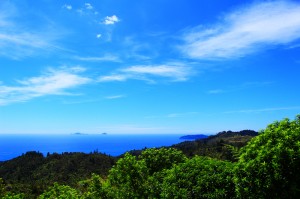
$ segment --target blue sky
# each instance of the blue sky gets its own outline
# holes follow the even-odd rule
[[[213,133],[225,130],[264,129],[268,123],[287,117],[293,119],[300,111],[300,1],[262,1],[172,0],[104,0],[100,1],[24,0],[1,0],[0,5],[0,134],[28,133],[43,134],[67,134],[75,132],[92,133],[174,133],[178,134],[201,133]]]

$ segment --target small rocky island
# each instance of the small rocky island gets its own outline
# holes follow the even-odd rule
[[[203,139],[209,137],[207,135],[201,134],[196,134],[194,135],[189,135],[181,136],[180,139],[189,140]]]

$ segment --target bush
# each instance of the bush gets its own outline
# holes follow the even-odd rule
[[[79,199],[79,196],[76,189],[71,188],[70,186],[64,185],[59,185],[58,183],[54,183],[53,187],[50,188],[41,195],[40,194],[39,199]]]
[[[177,198],[198,199],[207,198],[234,198],[235,194],[234,190],[233,175],[232,171],[233,163],[228,162],[209,158],[197,156],[188,160],[184,163],[178,164],[168,171],[163,183],[163,190],[161,194],[161,198],[168,198],[172,199]]]
[[[255,138],[250,141],[247,146],[242,149],[240,157],[235,169],[235,178],[236,190],[238,197],[243,198],[299,198],[300,192],[300,116],[297,116],[293,122],[288,119],[285,119],[279,122],[272,123]]]

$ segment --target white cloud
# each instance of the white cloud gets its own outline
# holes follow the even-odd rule
[[[227,93],[240,91],[253,88],[264,87],[269,86],[273,84],[273,82],[266,81],[262,82],[255,81],[253,82],[246,82],[240,85],[234,86],[229,87],[225,89],[216,89],[210,90],[206,93],[211,94],[216,94]]]
[[[40,76],[17,81],[18,85],[16,86],[8,86],[1,84],[0,87],[0,105],[6,105],[12,103],[18,102],[27,101],[31,99],[43,96],[52,95],[70,95],[72,94],[66,91],[69,89],[74,88],[91,82],[91,79],[81,76],[77,73],[83,72],[85,68],[77,67],[73,67],[71,68],[64,68],[57,70],[53,69],[49,69],[46,73]]]
[[[200,113],[196,112],[187,112],[185,113],[172,113],[167,115],[168,118],[173,118],[186,117],[193,116]]]
[[[189,77],[193,74],[191,68],[186,66],[179,65],[173,64],[175,65],[145,65],[133,66],[123,69],[122,69],[111,75],[105,76],[100,77],[98,81],[102,82],[115,81],[125,81],[131,79],[141,80],[149,82],[154,83],[156,78],[166,78],[170,81],[187,81]]]
[[[175,81],[186,81],[188,77],[190,74],[190,67],[171,65],[154,65],[146,66],[142,65],[140,66],[134,66],[121,70],[124,71],[126,73],[138,75],[146,75],[166,77],[173,79]]]
[[[93,9],[93,6],[89,3],[85,3],[85,8],[91,10]]]
[[[104,22],[102,22],[106,25],[112,25],[120,21],[118,17],[115,15],[111,16],[106,16]]]
[[[99,77],[98,82],[104,82],[119,81],[125,81],[130,78],[129,77],[129,76],[122,74],[113,74],[111,75],[103,76]]]
[[[91,3],[83,3],[85,4],[81,7],[77,9],[76,10],[77,13],[82,16],[88,16],[93,18],[93,21],[96,21],[96,17],[95,19],[94,16],[99,14],[99,13],[94,7]]]
[[[68,10],[72,10],[72,5],[71,5],[66,4],[62,7]]]
[[[86,61],[95,62],[105,61],[120,62],[120,58],[114,55],[108,55],[110,54],[106,55],[105,55],[101,57],[83,57],[75,56],[74,59],[82,61]]]
[[[270,112],[276,111],[291,110],[300,110],[300,106],[296,106],[292,107],[279,107],[271,108],[255,109],[249,109],[241,110],[229,111],[223,112],[224,114],[241,113],[253,113]]]
[[[215,90],[210,90],[209,89],[208,94],[218,94],[226,92],[225,90],[219,89],[213,89]]]
[[[127,97],[124,95],[115,95],[111,96],[106,96],[105,99],[117,99]]]
[[[270,48],[275,46],[288,44],[300,38],[300,4],[295,2],[287,1],[265,1],[267,2],[256,3],[233,12],[226,15],[220,23],[214,26],[207,28],[196,28],[188,33],[184,36],[185,44],[181,49],[185,54],[191,58],[202,59],[216,59],[239,58],[266,48]]]
[[[96,37],[97,39],[98,37],[98,39],[102,37],[102,35],[101,34],[97,34]]]
[[[14,6],[10,5],[2,5],[1,9],[6,11],[4,13],[0,13],[0,56],[5,56],[14,59],[19,59],[41,53],[42,52],[48,52],[63,48],[57,46],[56,42],[61,36],[62,31],[55,28],[48,28],[53,26],[53,23],[50,27],[46,23],[43,28],[37,29],[34,27],[27,27],[22,24],[22,20],[19,20],[22,16]]]
[[[0,33],[0,55],[2,56],[9,57],[13,59],[19,59],[37,54],[38,54],[42,51],[44,52],[51,51],[59,49],[63,49],[62,48],[56,45],[55,42],[57,36],[53,35],[51,35],[51,32],[46,33],[44,32],[25,32],[23,33],[11,31],[8,31]]]
[[[199,114],[199,112],[184,112],[182,113],[171,113],[166,115],[154,116],[146,116],[145,118],[149,119],[158,118],[180,118],[189,117],[193,117]]]

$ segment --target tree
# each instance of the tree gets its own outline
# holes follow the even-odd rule
[[[147,169],[148,169],[150,175],[151,175],[156,172],[158,172],[164,169],[169,169],[175,164],[177,164],[183,162],[187,159],[185,155],[180,151],[176,149],[172,148],[163,148],[157,149],[154,148],[150,149],[145,149],[139,157],[139,159],[145,161]]]
[[[148,197],[149,198],[159,198],[162,190],[162,186],[163,180],[166,175],[166,171],[171,168],[175,165],[183,162],[187,160],[187,157],[180,151],[176,149],[172,148],[159,148],[161,149],[151,148],[153,149],[148,149],[143,151],[141,155],[140,154],[139,159],[145,162],[148,172],[149,175],[146,182],[145,181],[146,188],[145,190]]]
[[[133,156],[128,153],[126,153],[124,157],[118,160],[116,164],[109,172],[108,178],[111,186],[114,194],[113,198],[146,198],[145,187],[145,182],[148,176],[148,171],[145,162],[141,160],[138,161],[135,156]]]
[[[112,190],[115,190],[110,193],[116,193],[115,198],[155,198],[159,196],[161,191],[161,184],[165,175],[164,170],[169,169],[174,165],[183,162],[187,159],[185,155],[180,151],[170,148],[162,148],[158,149],[152,148],[154,149],[147,149],[137,158],[133,156],[128,153],[125,154],[124,158],[120,159],[112,169],[110,170],[108,178]]]
[[[79,199],[79,195],[76,190],[76,189],[71,188],[70,186],[64,185],[60,185],[57,183],[53,183],[55,184],[51,187],[41,195],[40,194],[39,199]]]
[[[83,191],[82,198],[87,199],[104,199],[109,198],[108,196],[108,192],[107,187],[105,187],[106,183],[100,176],[96,174],[92,174],[92,176],[90,179],[79,182],[80,186],[83,187],[82,193]]]
[[[234,164],[229,162],[203,157],[195,156],[194,158],[190,159],[183,163],[176,165],[171,169],[166,172],[166,176],[163,181],[162,188],[161,198],[169,199],[180,198],[190,199],[215,198],[234,198],[235,194],[234,190],[233,175],[232,169]]]
[[[8,193],[4,196],[0,198],[3,199],[25,199],[26,198],[25,195],[21,193],[22,194],[16,194]]]
[[[5,191],[5,186],[2,178],[0,178],[0,199],[3,195],[4,197]]]
[[[288,119],[285,119],[279,122],[275,122],[267,126],[265,130],[261,131],[259,135],[248,143],[248,145],[242,148],[240,157],[235,169],[235,176],[234,180],[236,185],[236,189],[238,197],[243,198],[298,198],[300,194],[300,114],[293,122]]]

